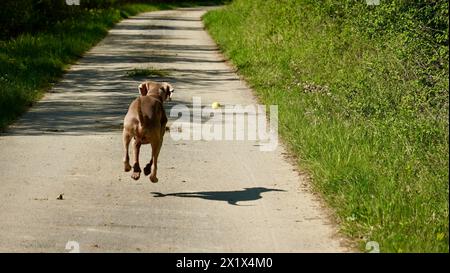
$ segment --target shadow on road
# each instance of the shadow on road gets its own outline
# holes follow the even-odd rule
[[[265,188],[266,187],[255,187],[251,188],[245,188],[244,190],[236,191],[220,191],[198,192],[187,192],[173,193],[165,194],[157,192],[152,192],[153,197],[163,197],[172,196],[177,197],[198,198],[207,200],[220,201],[224,201],[231,205],[238,205],[237,202],[248,201],[252,201],[257,200],[262,198],[261,193],[266,192],[276,191],[281,192],[285,192],[285,190]]]

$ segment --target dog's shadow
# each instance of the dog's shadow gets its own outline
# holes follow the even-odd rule
[[[218,201],[222,201],[226,202],[231,205],[240,206],[236,203],[246,201],[252,201],[257,200],[262,198],[261,193],[265,192],[276,191],[281,192],[285,192],[285,190],[265,188],[266,187],[255,187],[251,188],[245,188],[244,190],[234,191],[217,191],[195,192],[187,192],[171,193],[165,194],[157,192],[151,192],[156,197],[165,197],[172,196],[176,197],[193,198],[198,198],[208,200]]]

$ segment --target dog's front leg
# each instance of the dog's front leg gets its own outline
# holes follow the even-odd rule
[[[138,180],[140,177],[141,169],[139,163],[139,155],[141,143],[141,141],[137,139],[134,142],[134,159],[133,172],[131,176],[133,179]]]

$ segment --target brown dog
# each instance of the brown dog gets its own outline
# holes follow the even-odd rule
[[[157,176],[157,160],[162,144],[167,121],[167,117],[163,107],[163,101],[170,100],[174,90],[170,84],[165,82],[154,82],[148,81],[139,85],[139,92],[141,96],[136,99],[131,103],[128,111],[124,119],[123,139],[123,143],[125,151],[124,162],[124,170],[127,172],[131,170],[131,166],[129,162],[129,143],[134,136],[134,159],[133,172],[131,177],[136,180],[140,178],[141,169],[139,163],[139,154],[141,144],[151,144],[152,150],[152,157],[149,164],[144,168],[144,175],[150,174],[150,180],[155,183],[158,182]]]

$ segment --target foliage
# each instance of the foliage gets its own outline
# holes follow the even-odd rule
[[[365,1],[301,0],[235,0],[227,7],[207,13],[204,20],[211,34],[224,52],[256,91],[263,103],[279,105],[279,130],[290,149],[298,156],[300,166],[309,170],[314,186],[335,209],[344,232],[359,241],[363,250],[366,241],[378,241],[382,252],[448,252],[449,177],[448,134],[448,2],[440,0],[405,1],[401,0],[380,0],[379,6],[368,6]]]

